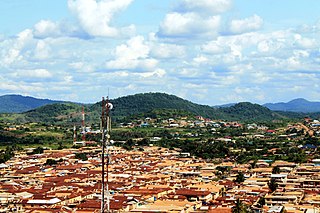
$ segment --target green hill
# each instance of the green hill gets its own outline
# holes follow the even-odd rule
[[[289,118],[276,112],[272,111],[267,108],[257,104],[253,104],[248,102],[242,102],[234,105],[235,106],[220,108],[221,112],[222,111],[228,116],[227,119],[230,120],[250,121],[254,122],[255,121],[270,121]]]
[[[295,112],[312,113],[316,112],[320,112],[320,102],[312,102],[302,98],[298,98],[290,101],[286,103],[281,102],[279,103],[270,103],[264,104],[264,106],[272,110],[280,111]]]
[[[114,108],[112,112],[112,116],[117,119],[121,119],[128,116],[133,115],[144,113],[148,113],[156,109],[169,110],[179,110],[183,111],[188,112],[194,115],[201,115],[205,117],[212,118],[219,118],[220,111],[209,106],[196,104],[173,95],[169,95],[164,93],[142,93],[144,94],[139,94],[127,96],[115,99],[109,101],[113,104]],[[91,107],[91,111],[101,111],[101,102],[98,102]]]
[[[277,113],[257,104],[252,104],[247,102],[235,104],[234,106],[222,108],[215,108],[205,105],[196,104],[173,95],[169,95],[164,93],[145,93],[121,97],[116,99],[110,100],[114,107],[111,113],[113,121],[120,122],[130,121],[130,119],[137,118],[151,117],[156,118],[164,118],[180,116],[185,116],[192,117],[199,115],[206,118],[223,120],[249,122],[260,122],[287,119],[291,116]],[[72,124],[81,123],[81,107],[79,104],[69,103],[58,103],[40,107],[21,114],[1,115],[0,119],[5,120],[3,119],[15,120],[21,122],[42,122],[51,123]],[[100,121],[101,111],[101,102],[85,106],[86,122],[89,123],[98,125]]]
[[[23,112],[37,108],[44,105],[62,102],[63,101],[55,101],[47,99],[41,99],[30,97],[18,95],[3,95],[5,96],[0,96],[0,113],[18,113]]]

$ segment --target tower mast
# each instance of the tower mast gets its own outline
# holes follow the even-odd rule
[[[76,127],[75,124],[73,129],[74,131],[73,138],[74,142],[76,142],[77,136],[76,131]]]
[[[82,137],[82,141],[85,141],[86,140],[86,136],[85,133],[86,135],[85,121],[85,117],[84,106],[82,106],[82,134],[83,132]]]
[[[110,211],[110,203],[109,184],[109,172],[108,168],[109,164],[109,152],[108,147],[110,144],[110,138],[111,124],[110,111],[113,107],[111,103],[109,101],[108,96],[106,99],[102,98],[102,113],[101,115],[102,141],[102,186],[101,209],[101,213],[107,212],[109,213]],[[106,173],[106,182],[105,179],[105,156],[107,156]],[[107,193],[106,198],[105,200],[105,193]]]

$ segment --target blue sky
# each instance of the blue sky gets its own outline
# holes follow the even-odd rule
[[[36,97],[90,103],[97,102],[109,92],[111,98],[146,92],[163,92],[176,95],[197,103],[212,105],[244,101],[260,103],[287,101],[300,97],[319,102],[320,52],[320,1],[316,0],[180,0],[42,0],[2,0],[0,5],[0,94],[20,94]]]

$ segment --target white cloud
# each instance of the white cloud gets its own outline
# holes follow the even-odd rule
[[[33,35],[31,30],[30,29],[26,29],[18,34],[17,36],[18,37],[7,41],[8,45],[4,47],[7,49],[3,50],[3,55],[1,64],[4,66],[9,66],[15,62],[17,61],[21,61],[23,58],[22,54],[21,52],[28,46],[33,42]]]
[[[56,37],[60,35],[61,35],[60,26],[56,23],[53,22],[49,20],[41,20],[41,21],[36,24],[35,24],[34,28],[34,32],[33,32],[35,37],[41,38],[52,37]]]
[[[53,75],[46,69],[35,69],[33,70],[21,70],[13,74],[16,77],[23,79],[25,78],[30,79],[36,78],[37,79],[42,79],[51,78]]]
[[[47,59],[50,55],[51,48],[48,46],[44,40],[39,40],[37,43],[36,47],[34,51],[34,57],[37,59],[42,60]]]
[[[218,29],[220,25],[220,16],[213,16],[206,18],[201,17],[199,14],[191,12],[192,13],[181,13],[173,12],[175,13],[170,13],[166,15],[163,21],[160,25],[159,32],[160,36],[176,37],[192,37],[201,35],[206,34],[218,34]]]
[[[197,97],[200,93],[212,98],[203,101],[219,100],[221,96],[233,102],[232,98],[246,100],[249,96],[256,100],[262,100],[268,94],[276,94],[280,97],[291,88],[306,88],[307,83],[311,91],[320,92],[318,87],[320,58],[319,47],[320,43],[318,38],[320,27],[308,26],[303,29],[285,29],[267,32],[259,31],[264,21],[257,15],[239,20],[234,20],[224,28],[222,24],[226,22],[223,12],[230,8],[232,0],[201,0],[197,1],[183,0],[181,4],[166,15],[162,14],[164,18],[156,32],[148,32],[149,26],[140,26],[136,29],[142,29],[145,37],[135,35],[136,25],[116,27],[115,14],[126,8],[133,1],[111,0],[69,0],[69,6],[80,22],[72,26],[68,21],[60,22],[49,20],[42,20],[35,24],[33,29],[27,29],[15,36],[0,38],[0,89],[3,94],[9,91],[24,93],[30,91],[50,97],[80,97],[92,102],[100,99],[99,91],[105,91],[105,85],[110,85],[119,94],[128,95],[128,88],[136,88],[135,92],[162,91],[184,94],[184,98]],[[227,27],[230,31],[228,35],[219,32]],[[131,39],[116,36],[128,34]],[[82,35],[89,39],[79,39]],[[96,93],[97,97],[91,95]]]
[[[222,13],[226,11],[230,8],[232,4],[232,0],[183,0],[180,4],[177,10],[182,11],[186,11],[190,12],[191,11],[195,12],[204,13],[217,14]]]
[[[33,94],[34,96],[34,92],[39,92],[43,91],[44,85],[40,84],[31,83],[17,82],[9,81],[11,82],[5,81],[7,82],[1,82],[0,85],[0,90],[4,90],[9,91],[20,94]]]
[[[111,26],[111,22],[115,14],[127,8],[133,0],[103,0],[97,1],[99,0],[68,0],[68,6],[70,10],[74,13],[78,20],[82,28],[90,35],[94,36],[98,36],[115,37],[119,35],[119,30],[115,27]],[[132,26],[129,26],[129,29],[132,29]],[[124,30],[128,29],[128,26]]]
[[[111,60],[106,63],[107,68],[114,69],[132,69],[139,68],[145,70],[149,70],[154,68],[158,63],[157,59],[151,58],[149,57],[150,49],[149,45],[145,42],[143,37],[141,36],[137,36],[132,38],[125,44],[120,45],[116,47],[115,55],[116,59],[115,60]]]
[[[75,61],[77,62],[72,62],[68,64],[71,69],[75,70],[75,72],[82,73],[90,73],[94,71],[94,68],[92,64],[85,63],[81,61]]]
[[[156,69],[155,71],[151,72],[139,73],[135,73],[135,75],[145,78],[148,78],[152,77],[161,78],[165,76],[166,75],[166,71],[162,69]]]
[[[299,34],[295,34],[297,35],[294,35],[295,43],[296,46],[297,44],[297,47],[304,49],[310,49],[317,48],[319,43],[319,42],[316,41],[316,39],[312,38],[313,39],[309,38],[303,37]]]
[[[173,58],[182,58],[186,55],[186,51],[185,46],[178,45],[174,44],[171,44],[159,43],[159,41],[156,41],[152,44],[151,48],[151,52],[150,54],[156,58],[162,58],[166,59]]]
[[[263,72],[261,71],[256,71],[258,72],[254,72],[252,75],[252,79],[254,83],[259,84],[264,83],[270,80],[271,79],[270,74],[270,73]]]
[[[192,60],[197,64],[206,64],[208,62],[208,58],[202,55],[200,55],[196,57]]]
[[[243,33],[250,32],[258,30],[262,27],[263,23],[263,22],[262,18],[257,15],[252,15],[254,16],[250,17],[244,19],[232,20],[230,24],[230,32],[235,34],[239,34]]]
[[[202,51],[206,52],[204,53],[215,54],[220,54],[228,52],[230,52],[230,47],[223,42],[220,36],[218,39],[210,42],[201,46]]]

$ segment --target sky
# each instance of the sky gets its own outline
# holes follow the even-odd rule
[[[303,98],[313,101],[320,101],[320,0],[160,0],[43,0],[1,0],[0,8],[0,95],[17,94],[28,96],[86,103],[96,103],[106,96],[111,99],[139,93],[162,92],[175,95],[199,104],[214,105],[247,101],[260,104],[289,101],[296,98]]]

